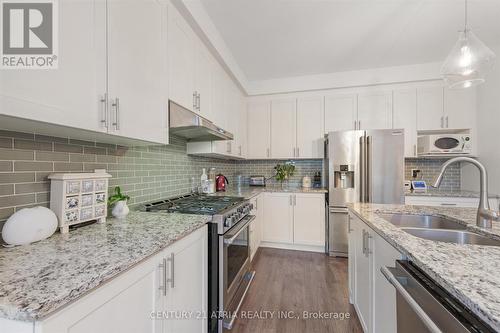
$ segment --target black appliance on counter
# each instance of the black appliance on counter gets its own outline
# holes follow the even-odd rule
[[[162,211],[191,214],[212,215],[212,222],[208,224],[208,333],[221,333],[225,329],[231,329],[240,306],[254,276],[255,272],[250,270],[250,239],[249,226],[255,217],[249,214],[254,207],[249,201],[242,197],[216,196],[192,194],[160,201],[144,205],[147,212]],[[223,317],[228,313],[232,313],[232,317]]]

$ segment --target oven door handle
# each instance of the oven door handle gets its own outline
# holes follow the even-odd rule
[[[240,223],[241,225],[237,227],[234,231],[232,230],[224,235],[224,244],[229,245],[233,243],[234,241],[239,235],[256,217],[253,215],[249,215],[242,219],[247,221],[241,221]]]

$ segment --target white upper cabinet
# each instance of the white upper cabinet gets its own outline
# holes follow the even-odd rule
[[[296,108],[297,102],[295,98],[290,98],[288,99],[280,99],[272,100],[271,105],[271,154],[272,158],[287,158],[296,157]]]
[[[475,127],[476,121],[476,88],[460,89],[453,89],[455,90],[444,88],[444,124],[446,128],[455,129],[467,129]]]
[[[248,103],[247,114],[247,158],[252,159],[263,159],[270,158],[270,145],[271,103],[268,101],[251,101]]]
[[[417,88],[417,130],[435,130],[444,128],[443,101],[443,88],[439,86],[435,87],[427,87]]]
[[[238,103],[239,103],[239,115],[240,113],[239,121],[238,134],[239,132],[240,148],[239,153],[242,158],[246,158],[248,149],[247,134],[247,113],[246,100],[244,95],[240,92]]]
[[[209,52],[200,40],[197,45],[194,64],[195,68],[195,90],[196,106],[194,111],[206,118],[213,121],[214,115],[212,108],[212,84],[214,67],[215,67],[214,60]]]
[[[349,130],[355,129],[357,125],[357,94],[336,94],[332,95],[327,95],[325,98],[324,130],[325,134],[326,134],[332,131]]]
[[[323,96],[314,96],[310,97],[302,97],[297,99],[297,139],[296,158],[324,158],[324,140],[323,136],[324,130],[324,100]]]
[[[110,133],[142,140],[167,144],[168,134],[167,62],[167,42],[165,30],[167,18],[167,7],[154,0],[108,0],[108,89],[109,127]]]
[[[169,98],[178,104],[195,112],[196,97],[194,87],[195,54],[196,48],[194,33],[187,23],[173,6],[169,6],[168,11],[168,40],[169,52],[168,56],[169,62]]]
[[[376,92],[360,93],[358,96],[358,129],[368,130],[371,129],[388,129],[392,128],[392,91],[385,91],[383,92]]]
[[[396,129],[404,128],[405,144],[405,157],[416,157],[417,131],[417,112],[416,89],[406,89],[404,90],[393,90],[393,127]]]
[[[104,102],[100,102],[106,92],[106,9],[104,0],[84,1],[71,0],[59,2],[59,53],[58,68],[49,70],[0,70],[0,114],[13,116],[26,119],[89,130],[106,132],[104,122],[106,115]]]

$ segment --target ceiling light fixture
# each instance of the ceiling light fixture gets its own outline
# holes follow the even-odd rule
[[[492,66],[496,57],[494,53],[483,43],[477,37],[468,27],[468,11],[467,0],[465,0],[465,21],[464,30],[459,32],[459,39],[447,57],[441,69],[441,75],[450,88],[468,88],[485,82],[485,74]]]

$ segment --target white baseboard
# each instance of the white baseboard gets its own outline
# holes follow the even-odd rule
[[[260,244],[260,247],[264,247],[282,249],[292,250],[305,251],[310,252],[325,253],[325,247],[323,246],[303,245],[279,243],[262,241]]]

